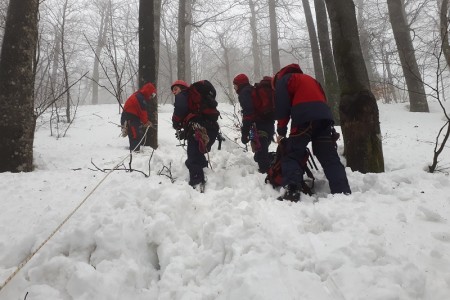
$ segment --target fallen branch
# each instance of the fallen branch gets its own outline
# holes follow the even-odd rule
[[[171,183],[174,183],[175,182],[175,178],[173,178],[171,171],[171,164],[170,162],[169,167],[168,167],[164,165],[162,169],[158,172],[158,175],[162,175],[168,177],[171,181]],[[162,173],[165,171],[167,171],[167,173]]]
[[[105,173],[109,171],[114,170],[130,172],[137,172],[142,174],[146,177],[148,177],[151,175],[148,175],[142,171],[130,168],[125,168],[127,167],[123,164],[122,163],[123,167],[121,168],[110,169],[108,168],[103,168],[103,169],[99,167],[94,163],[92,159],[91,158],[91,163],[95,168],[96,169],[88,168],[88,169],[92,171],[99,171]]]

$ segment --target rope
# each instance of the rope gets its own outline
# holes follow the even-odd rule
[[[63,221],[60,225],[58,225],[54,231],[48,236],[46,240],[40,244],[38,248],[27,256],[18,266],[16,270],[5,280],[5,282],[0,285],[0,293],[6,285],[18,274],[21,270],[37,253],[62,227],[75,213],[87,200],[105,180],[108,176],[120,166],[131,154],[131,152],[127,155],[109,171],[91,191],[80,203]],[[141,143],[146,136],[149,127],[148,126],[144,134],[144,135],[138,145]]]

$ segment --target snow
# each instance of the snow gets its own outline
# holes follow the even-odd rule
[[[259,174],[251,153],[243,151],[242,145],[232,141],[240,135],[233,127],[232,106],[219,104],[224,116],[220,121],[223,132],[231,139],[224,142],[220,151],[215,143],[210,154],[212,169],[206,169],[207,181],[206,193],[202,194],[188,186],[188,172],[184,164],[186,153],[175,138],[170,119],[173,107],[167,104],[159,108],[159,148],[154,152],[148,146],[133,156],[132,167],[151,176],[120,170],[100,173],[91,162],[102,169],[128,166],[128,139],[119,137],[120,130],[115,124],[120,118],[117,105],[84,106],[79,108],[74,122],[64,138],[50,136],[49,122],[45,117],[38,120],[34,149],[36,171],[29,173],[0,173],[0,285],[6,284],[0,292],[0,299],[48,300],[53,299],[281,299],[433,299],[450,299],[450,188],[448,172],[426,173],[427,165],[431,163],[435,138],[444,121],[440,107],[432,101],[430,114],[408,112],[405,104],[379,104],[386,173],[365,175],[346,168],[353,195],[331,195],[322,170],[316,171],[315,196],[302,195],[301,203],[280,202],[275,199],[280,193],[264,183],[264,175]],[[28,256],[38,250],[12,279],[8,279]],[[450,163],[448,145],[441,156],[442,163]],[[338,140],[339,152],[343,151],[342,140]],[[176,180],[172,183],[168,169]]]

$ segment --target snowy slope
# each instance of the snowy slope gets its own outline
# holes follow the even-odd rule
[[[234,141],[240,134],[233,129],[232,106],[220,104],[222,132],[229,138],[218,151],[216,143],[210,155],[212,169],[206,170],[208,180],[206,193],[201,194],[188,186],[188,172],[184,164],[186,153],[175,138],[170,119],[173,107],[168,105],[159,108],[159,148],[155,151],[147,147],[133,156],[132,167],[151,176],[145,177],[142,173],[118,171],[110,173],[97,171],[91,161],[101,169],[111,169],[121,162],[128,167],[127,139],[119,137],[120,130],[115,124],[120,118],[117,105],[81,106],[75,121],[65,138],[50,137],[49,120],[39,119],[35,140],[35,173],[0,173],[0,284],[7,284],[0,292],[0,299],[184,299],[312,299],[450,299],[450,187],[448,173],[430,174],[424,171],[432,159],[433,143],[437,132],[444,122],[439,107],[430,102],[432,113],[409,113],[403,104],[379,105],[386,172],[381,174],[362,174],[346,168],[353,195],[331,195],[322,170],[316,171],[316,193],[313,197],[302,195],[302,203],[279,202],[274,199],[280,194],[264,183],[264,175],[259,174],[251,153]],[[11,280],[6,280],[27,256],[38,248],[75,209],[76,211]],[[450,152],[447,146],[442,155],[442,163],[450,163]],[[168,169],[175,181],[170,181]],[[340,139],[339,150],[343,150]]]

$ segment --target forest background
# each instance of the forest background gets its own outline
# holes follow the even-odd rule
[[[287,0],[269,1],[249,0],[241,1],[191,0],[181,1],[149,1],[154,5],[153,20],[160,34],[157,40],[157,82],[159,103],[171,103],[173,99],[169,87],[174,80],[183,79],[190,83],[202,79],[208,79],[219,88],[219,100],[236,104],[236,96],[232,88],[232,77],[238,73],[247,73],[254,83],[266,75],[273,75],[280,67],[293,62],[299,63],[305,72],[324,82],[324,73],[320,56],[324,59],[320,39],[319,27],[323,18],[315,14],[324,1],[297,1]],[[37,114],[50,107],[54,110],[56,135],[62,134],[66,126],[59,122],[70,122],[74,112],[66,107],[87,104],[96,104],[100,101],[115,103],[118,99],[121,103],[138,88],[139,58],[139,1],[105,0],[84,1],[66,0],[46,0],[39,3],[39,31],[35,67],[34,101]],[[361,49],[373,93],[377,100],[385,102],[408,102],[408,89],[389,17],[388,3],[399,2],[404,12],[415,53],[415,57],[427,95],[433,94],[438,79],[443,86],[439,89],[441,98],[445,99],[446,76],[440,73],[446,64],[442,53],[441,18],[444,3],[440,0],[414,0],[404,1],[354,0]],[[4,28],[9,1],[1,0],[0,5],[0,28]],[[270,22],[270,16],[275,17],[278,63],[273,57],[273,26]],[[3,29],[0,33],[0,42],[3,37]]]

